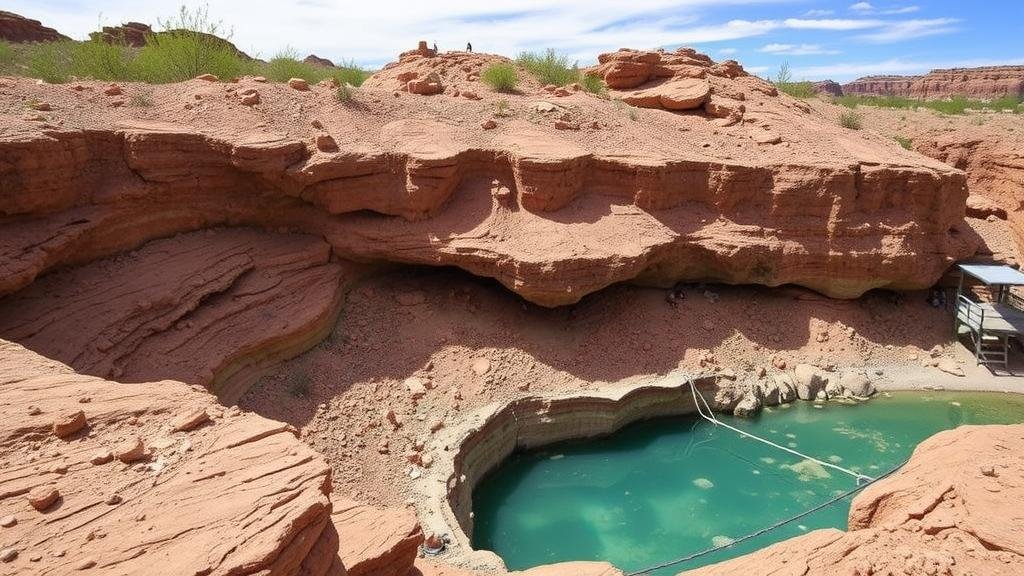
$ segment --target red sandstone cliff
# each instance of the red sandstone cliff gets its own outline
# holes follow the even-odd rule
[[[1024,66],[994,66],[974,68],[937,69],[920,76],[872,76],[860,78],[844,85],[842,89],[845,94],[862,95],[895,96],[923,99],[939,99],[961,96],[980,99],[993,99],[1009,96],[1024,97]]]
[[[0,10],[0,40],[18,43],[33,42],[46,42],[60,40],[67,40],[68,38],[51,28],[42,25],[39,21],[31,19],[9,12]]]
[[[151,239],[218,225],[269,226],[321,236],[339,258],[457,266],[479,275],[493,277],[529,300],[547,305],[567,304],[618,281],[663,285],[682,280],[804,285],[836,297],[854,297],[871,288],[918,288],[930,285],[955,258],[973,251],[959,231],[966,196],[963,173],[903,149],[886,138],[840,128],[732,63],[710,64],[689,53],[678,53],[652,68],[673,70],[673,80],[654,79],[630,96],[643,105],[698,108],[683,114],[651,109],[635,120],[614,103],[581,92],[508,95],[489,92],[469,73],[449,73],[445,94],[426,96],[369,88],[360,90],[357,106],[337,103],[328,87],[305,91],[251,81],[224,85],[200,81],[157,87],[125,86],[125,93],[147,90],[157,104],[147,110],[123,106],[124,96],[105,97],[97,85],[81,85],[80,91],[10,79],[0,104],[7,112],[0,150],[2,223],[0,292],[16,291],[57,266],[82,263],[136,247]],[[457,54],[420,59],[431,66],[470,66]],[[22,97],[47,102],[48,113],[25,112]],[[496,115],[497,100],[509,101],[509,111]],[[243,104],[243,96],[259,93],[259,104]]]

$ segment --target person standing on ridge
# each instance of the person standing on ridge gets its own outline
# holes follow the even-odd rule
[[[438,48],[436,42],[437,41],[434,41],[433,46],[433,50],[436,55],[438,52]]]
[[[467,52],[472,52],[472,44],[469,42],[467,42],[466,49]]]

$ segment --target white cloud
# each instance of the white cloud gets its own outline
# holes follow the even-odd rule
[[[857,2],[849,6],[849,10],[866,12],[874,10],[874,6],[868,2],[861,1],[863,2]]]
[[[882,11],[881,14],[890,15],[895,15],[906,14],[916,12],[921,9],[917,6],[906,6],[906,7],[890,9]]]
[[[841,51],[826,49],[818,44],[788,44],[772,43],[764,46],[759,49],[760,52],[778,55],[792,55],[796,56],[807,55],[822,55],[839,54]]]
[[[829,9],[811,9],[804,13],[804,17],[814,18],[833,15],[836,11]]]
[[[856,38],[873,43],[890,43],[953,32],[957,30],[955,24],[959,23],[960,19],[950,18],[911,20],[887,23],[880,31],[860,35]]]
[[[807,29],[840,31],[859,30],[879,27],[884,25],[885,21],[869,19],[803,19],[791,18],[784,21],[786,27],[794,29]]]

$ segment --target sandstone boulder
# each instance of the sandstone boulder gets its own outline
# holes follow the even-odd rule
[[[338,554],[349,576],[405,576],[410,573],[420,545],[424,542],[424,535],[414,512],[404,508],[380,509],[346,500],[339,500],[334,503],[331,519],[339,538]]]
[[[828,378],[823,371],[813,365],[805,364],[798,364],[794,370],[794,376],[797,395],[800,400],[815,400],[818,396],[819,392],[824,392],[824,388]]]
[[[978,194],[970,194],[967,199],[966,206],[966,212],[968,216],[983,219],[992,216],[1005,220],[1007,217],[1007,211],[993,200]]]
[[[422,79],[410,80],[406,85],[408,92],[420,95],[429,95],[440,94],[445,89],[438,74],[432,72]]]
[[[847,371],[842,374],[839,380],[840,387],[854,396],[859,397],[868,397],[874,394],[875,389],[867,375],[860,371]]]
[[[687,78],[670,81],[655,87],[635,91],[622,96],[622,101],[635,106],[645,108],[658,108],[675,111],[691,110],[701,107],[710,94],[710,85],[706,80]]]

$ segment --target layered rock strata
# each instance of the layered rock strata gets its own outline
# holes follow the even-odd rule
[[[928,74],[916,76],[871,76],[857,79],[842,86],[844,94],[882,96],[895,96],[922,99],[942,99],[954,97],[965,97],[981,99],[996,99],[1009,96],[1014,97],[1024,96],[1024,66],[992,66],[988,67],[943,69],[932,70]]]
[[[717,64],[711,93],[698,115],[665,114],[622,125],[618,134],[564,130],[512,118],[493,131],[416,116],[423,100],[392,99],[387,114],[413,116],[384,122],[359,110],[338,112],[337,120],[366,124],[353,139],[339,138],[337,152],[316,150],[318,107],[332,100],[330,89],[315,87],[307,93],[253,81],[263,103],[254,109],[232,98],[250,83],[223,87],[199,81],[172,88],[195,94],[183,110],[169,105],[146,111],[147,120],[133,119],[125,107],[94,108],[90,93],[15,81],[17,91],[54,104],[64,126],[10,116],[0,147],[0,267],[0,293],[21,289],[48,270],[133,249],[151,239],[218,225],[257,225],[321,235],[336,255],[347,259],[457,266],[478,275],[492,277],[531,301],[550,306],[568,304],[618,281],[665,285],[684,280],[803,285],[836,297],[853,297],[873,288],[918,288],[930,285],[955,258],[974,251],[960,231],[965,195],[963,173],[906,151],[880,137],[843,131],[802,110],[798,101],[771,94],[754,78]],[[604,122],[622,122],[621,112],[602,99],[576,94],[576,111]],[[196,103],[223,122],[214,133],[198,129],[191,120]],[[453,103],[468,117],[495,110],[486,99]],[[298,120],[269,111],[309,98]],[[727,128],[713,120],[732,122],[742,93],[743,121]],[[154,98],[175,100],[168,88],[152,87]],[[620,137],[644,144],[623,155]],[[253,132],[254,113],[264,126]]]
[[[14,557],[2,564],[4,571],[29,574],[66,574],[91,568],[118,574],[344,574],[336,553],[338,536],[331,521],[331,471],[325,460],[298,439],[291,426],[218,405],[214,397],[201,389],[171,381],[123,385],[75,373],[67,367],[8,342],[0,341],[0,488],[0,517],[6,518],[1,540]]]
[[[126,382],[143,382],[171,378],[205,386],[215,392],[226,405],[233,404],[265,366],[300,353],[321,340],[332,329],[340,307],[345,286],[358,275],[359,266],[331,261],[331,247],[319,237],[244,229],[213,229],[150,242],[133,252],[50,274],[10,297],[0,299],[0,337],[13,340],[49,358],[66,363],[79,372]]]

